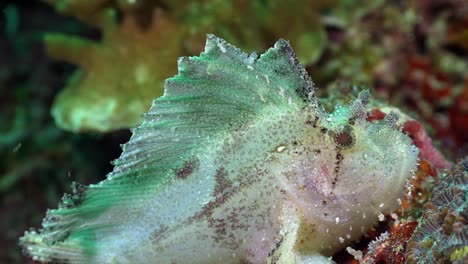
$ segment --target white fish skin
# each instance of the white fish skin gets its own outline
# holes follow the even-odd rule
[[[397,200],[403,196],[406,184],[417,164],[418,151],[397,127],[395,118],[374,122],[366,122],[366,106],[370,96],[366,90],[348,106],[336,106],[333,113],[327,113],[321,108],[314,95],[313,84],[286,41],[281,40],[261,57],[245,54],[222,40],[209,35],[205,51],[198,57],[179,59],[179,75],[166,81],[166,94],[154,102],[142,125],[136,128],[130,142],[124,145],[122,155],[115,163],[115,168],[105,181],[77,191],[74,196],[65,198],[59,209],[49,211],[41,230],[27,232],[21,240],[22,245],[36,260],[69,263],[156,263],[160,264],[189,263],[194,264],[227,263],[327,263],[331,255],[359,237],[378,221],[378,215],[392,212],[398,205]]]

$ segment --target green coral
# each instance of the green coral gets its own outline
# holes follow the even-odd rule
[[[115,10],[110,9],[102,11],[100,26],[104,34],[100,43],[76,37],[66,36],[62,34],[48,34],[44,37],[48,53],[51,57],[72,62],[81,66],[70,79],[67,86],[57,97],[52,107],[52,114],[60,127],[73,131],[82,131],[91,130],[103,132],[137,125],[140,121],[141,114],[147,110],[152,98],[156,98],[162,95],[162,88],[156,89],[151,89],[147,87],[162,87],[164,79],[175,73],[176,67],[173,58],[181,55],[180,49],[169,49],[165,47],[181,47],[181,42],[179,30],[176,24],[159,9],[155,9],[152,14],[152,19],[146,30],[139,27],[136,15],[127,15],[122,22],[118,25]]]
[[[70,131],[93,131],[106,132],[121,128],[132,127],[142,122],[140,116],[150,105],[150,100],[162,95],[162,90],[148,88],[158,85],[162,88],[162,81],[175,72],[175,66],[169,58],[200,53],[201,44],[207,33],[215,33],[244,50],[255,51],[266,49],[272,41],[281,37],[290,40],[302,63],[310,64],[318,60],[327,46],[328,40],[325,30],[325,26],[329,17],[333,17],[333,23],[344,24],[350,23],[381,4],[381,1],[365,1],[373,4],[365,5],[356,5],[354,1],[319,1],[313,2],[301,0],[289,1],[163,1],[156,4],[150,1],[113,1],[109,0],[89,1],[65,0],[48,0],[63,15],[72,15],[102,31],[103,39],[99,42],[58,34],[49,34],[45,39],[48,52],[52,58],[71,62],[81,67],[70,79],[68,85],[57,97],[53,106],[52,113],[58,126]],[[122,23],[117,22],[115,12],[120,12],[124,18]]]

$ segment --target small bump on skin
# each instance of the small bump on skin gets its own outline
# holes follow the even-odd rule
[[[399,118],[398,114],[392,111],[386,116],[384,120],[385,120],[388,125],[392,128],[396,130],[398,129],[398,122]]]
[[[369,91],[364,91],[359,94],[358,98],[361,102],[363,106],[365,106],[369,103],[370,99],[370,96]]]

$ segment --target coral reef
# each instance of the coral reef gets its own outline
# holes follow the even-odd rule
[[[468,200],[467,196],[468,190],[468,157],[458,163],[445,174],[438,178],[438,182],[432,192],[432,197],[430,201],[425,204],[422,218],[418,220],[419,224],[415,232],[409,241],[406,256],[407,263],[466,263],[468,260]]]
[[[361,251],[353,248],[361,249],[358,245],[348,248],[348,252],[354,256],[361,264],[386,263],[465,263],[468,259],[468,229],[467,212],[468,157],[455,164],[446,174],[440,174],[439,177],[434,177],[434,170],[428,162],[422,161],[414,179],[412,179],[413,195],[406,198],[397,214],[392,214],[392,221],[387,221],[380,225],[380,229],[366,248]]]
[[[468,117],[466,106],[468,99],[466,95],[468,75],[467,51],[460,40],[466,38],[463,30],[457,31],[465,23],[468,5],[465,1],[406,1],[396,4],[392,1],[386,1],[383,5],[344,27],[328,28],[328,44],[321,57],[317,62],[309,66],[311,76],[319,86],[325,87],[340,79],[350,83],[371,86],[385,100],[413,115],[441,142],[436,143],[451,160],[468,154],[468,145],[465,131]]]
[[[431,192],[434,187],[438,173],[438,171],[429,161],[423,160],[419,161],[418,169],[415,173],[415,175],[410,181],[411,191],[411,195],[406,197],[402,200],[402,204],[400,209],[395,212],[403,219],[417,219],[422,216],[422,211],[423,207],[429,200],[431,196]]]
[[[360,263],[384,263],[401,264],[405,263],[406,258],[405,257],[406,249],[408,241],[412,235],[417,223],[413,221],[404,223],[397,221],[391,225],[390,230],[382,234],[368,245],[368,250],[364,257],[359,258]],[[353,251],[347,249],[351,252]]]
[[[59,34],[48,34],[45,39],[48,52],[52,58],[68,61],[81,67],[70,79],[68,84],[55,100],[52,112],[58,126],[69,131],[92,131],[105,132],[123,128],[133,127],[141,122],[141,114],[149,108],[151,100],[162,95],[162,90],[153,87],[162,87],[163,80],[175,74],[175,63],[171,58],[199,53],[202,48],[201,44],[207,33],[216,33],[240,47],[249,51],[256,51],[266,49],[269,43],[281,37],[290,40],[302,63],[312,63],[318,59],[326,45],[327,39],[324,28],[327,23],[321,16],[322,10],[331,10],[330,16],[334,24],[346,24],[357,19],[376,7],[380,5],[381,1],[370,1],[365,5],[351,5],[325,1],[262,1],[162,1],[158,3],[150,1],[113,1],[109,0],[89,1],[48,0],[61,14],[74,16],[101,30],[103,39],[96,41]],[[118,11],[122,17],[121,23],[115,18]],[[348,13],[350,9],[357,12]]]
[[[111,9],[101,10],[99,26],[103,34],[102,39],[99,43],[61,34],[48,34],[44,37],[48,53],[52,58],[69,61],[82,67],[71,77],[67,86],[57,97],[52,108],[52,113],[58,126],[71,131],[82,131],[91,130],[103,132],[137,125],[140,121],[141,114],[147,110],[152,99],[162,95],[163,80],[175,73],[176,65],[173,59],[181,55],[181,33],[177,24],[160,9],[154,9],[151,19],[146,28],[141,28],[138,23],[136,14],[125,16],[121,22],[117,22],[116,12]]]

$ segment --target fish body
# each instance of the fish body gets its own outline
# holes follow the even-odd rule
[[[377,222],[379,214],[392,212],[398,205],[397,201],[403,194],[405,184],[416,166],[418,151],[397,127],[395,117],[373,122],[366,122],[366,105],[370,97],[366,90],[348,106],[336,106],[334,112],[328,114],[318,103],[311,80],[286,41],[280,40],[262,56],[246,54],[220,39],[209,34],[204,52],[199,57],[179,58],[179,75],[166,80],[164,96],[154,101],[142,124],[133,130],[133,134],[106,180],[95,185],[77,188],[74,194],[66,196],[58,209],[49,211],[40,231],[28,231],[20,241],[27,252],[39,261],[56,261],[66,263],[270,263],[308,263],[329,262],[327,257],[359,237]]]

